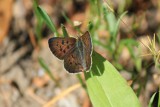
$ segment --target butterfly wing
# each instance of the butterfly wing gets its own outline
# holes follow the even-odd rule
[[[89,33],[88,31],[82,35],[78,40],[75,45],[76,46],[73,51],[69,52],[71,53],[67,55],[64,59],[64,65],[65,69],[71,73],[76,73],[86,71],[90,69],[91,64],[91,60],[92,46],[91,38]]]
[[[81,40],[84,44],[84,46],[86,50],[88,53],[89,54],[91,54],[92,50],[92,41],[90,35],[90,34],[87,30],[80,38]]]
[[[76,39],[71,37],[67,37],[63,38],[59,37],[52,37],[54,38],[50,38],[48,41],[49,47],[51,51],[56,57],[60,59],[64,59],[64,57],[67,53],[73,49],[74,49],[75,43],[76,43]]]
[[[83,59],[79,56],[82,56],[80,54],[82,53],[78,50],[77,46],[73,51],[64,58],[64,66],[66,70],[70,73],[74,73],[83,72],[84,70],[84,68],[82,64],[83,64],[83,60],[82,62]]]
[[[92,61],[91,57],[92,51],[92,41],[90,35],[88,31],[86,31],[80,38],[84,45],[85,55],[86,66],[86,70],[89,70],[92,62],[91,59]]]
[[[91,62],[92,59],[90,54],[86,54],[85,58],[86,60],[86,71],[90,69],[92,61]]]

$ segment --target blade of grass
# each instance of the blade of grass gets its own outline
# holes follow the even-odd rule
[[[149,103],[148,107],[152,107],[153,102],[157,92],[155,92],[152,96],[149,102]]]
[[[100,5],[102,1],[98,0],[96,0],[97,12],[98,10],[97,14],[98,12],[99,20],[102,20],[100,19],[101,17],[101,5]]]
[[[86,85],[85,84],[80,74],[77,74],[77,79],[78,77],[79,81],[84,89],[86,90]],[[86,91],[86,92],[87,92],[88,91]]]
[[[108,10],[114,13],[114,9],[112,8],[108,2],[109,2],[111,1],[103,0],[104,1],[104,5],[106,5]]]
[[[120,52],[120,54],[123,48],[121,48],[125,46],[126,47],[127,47],[133,59],[134,57],[135,59],[135,51],[134,53],[135,49],[134,51],[133,48],[134,46],[138,47],[138,42],[136,40],[132,39],[122,39],[119,44],[119,47],[122,47],[119,49],[121,49]]]
[[[158,94],[159,92],[158,97],[158,107],[160,107],[160,84],[159,86],[159,90]]]
[[[47,14],[42,8],[38,6],[38,8],[37,6],[38,11],[45,22],[50,29],[54,34],[55,36],[59,36],[59,34],[55,26],[50,18]]]
[[[39,57],[38,59],[39,63],[41,66],[43,68],[53,81],[57,81],[56,80],[52,74],[51,71],[43,59]]]
[[[111,50],[110,46],[104,44],[94,38],[92,38],[92,42],[96,45],[97,43],[97,45],[102,47],[110,51],[111,51]]]
[[[116,21],[116,20],[115,16],[112,12],[108,11],[106,7],[105,6],[104,4],[103,8],[103,12],[105,21],[108,23],[108,29],[110,33],[110,34],[112,37],[115,31]]]
[[[37,0],[33,0],[33,7],[34,11],[37,21],[35,29],[35,32],[38,39],[38,41],[39,43],[42,37],[42,32],[41,34],[42,29],[41,31],[43,23],[44,22],[40,14],[37,9],[38,3],[38,1]]]
[[[113,36],[115,39],[117,36],[118,31],[120,22],[122,21],[123,15],[124,17],[127,13],[127,11],[125,11],[125,12],[121,14],[117,22],[115,28],[114,26],[114,30],[113,33],[114,31]]]
[[[82,33],[82,32],[79,27],[74,26],[74,24],[67,16],[64,12],[62,14],[66,21],[71,24],[71,26],[79,32]]]
[[[73,22],[69,19],[65,13],[63,12],[62,14],[66,21],[72,25],[74,28],[74,26]]]

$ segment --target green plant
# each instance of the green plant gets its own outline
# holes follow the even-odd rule
[[[152,96],[149,102],[149,103],[148,107],[152,107],[157,106],[155,107],[160,107],[160,92],[155,92]],[[154,102],[157,102],[157,105],[155,105],[156,103],[153,105]],[[159,96],[157,98],[154,96]],[[158,101],[155,101],[156,100]]]
[[[42,37],[42,31],[41,33],[43,22],[44,22],[42,17],[40,16],[40,12],[39,14],[37,7],[38,5],[37,1],[38,2],[37,0],[33,0],[33,7],[36,19],[37,19],[37,22],[35,28],[35,33],[37,37],[39,43]]]

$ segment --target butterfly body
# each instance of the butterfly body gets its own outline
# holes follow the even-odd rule
[[[70,73],[74,73],[83,72],[89,70],[91,65],[91,59],[92,47],[91,38],[89,32],[84,33],[82,36],[77,39],[70,37],[66,37],[64,38],[60,37],[56,37],[49,39],[49,47],[53,54],[58,58],[62,60],[64,60],[64,66],[66,70]]]

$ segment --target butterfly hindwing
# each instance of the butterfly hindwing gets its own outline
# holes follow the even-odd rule
[[[67,37],[63,38],[59,37],[52,37],[54,38],[50,38],[48,42],[49,46],[50,49],[55,56],[60,59],[64,59],[64,56],[70,51],[74,48],[76,41],[76,39],[71,37]]]
[[[92,63],[90,54],[88,54],[85,56],[86,64],[86,70],[89,70],[91,66],[91,62]]]
[[[79,52],[77,46],[73,51],[64,58],[64,66],[66,70],[70,73],[74,73],[83,72],[84,70],[84,68],[82,64],[83,62],[80,56],[80,50]]]

